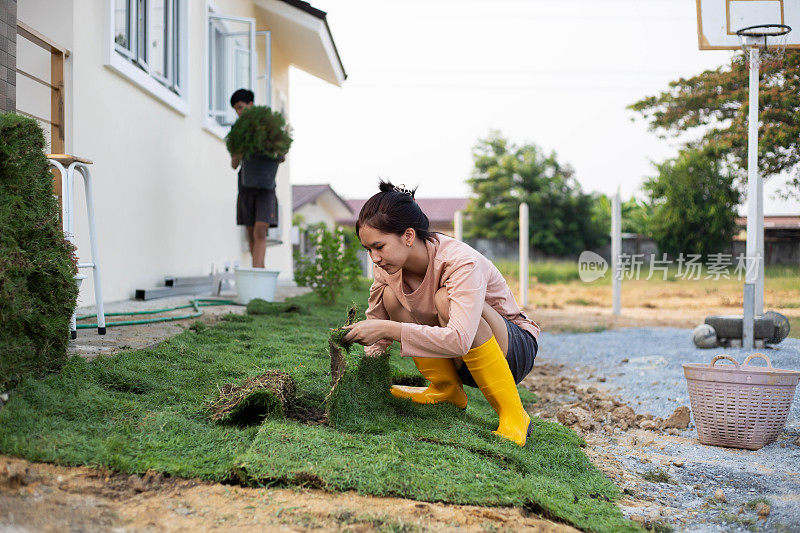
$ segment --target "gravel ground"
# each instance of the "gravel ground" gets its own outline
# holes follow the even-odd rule
[[[776,442],[755,451],[706,446],[699,443],[694,425],[675,436],[653,434],[656,440],[647,446],[636,445],[632,454],[631,438],[616,431],[599,445],[630,471],[641,473],[660,467],[672,478],[673,483],[638,483],[637,487],[652,504],[652,509],[623,509],[629,515],[643,512],[655,517],[658,509],[668,508],[666,522],[682,531],[716,532],[721,531],[800,531],[800,445],[794,444],[800,433],[800,402],[794,401],[783,432]],[[667,418],[679,405],[691,406],[681,364],[686,363],[708,363],[716,354],[727,353],[741,362],[752,351],[730,348],[701,350],[694,347],[689,329],[663,328],[632,328],[582,334],[542,334],[540,356],[545,361],[562,363],[573,368],[584,381],[604,387],[639,412]],[[800,370],[800,339],[785,339],[778,347],[756,350],[767,354],[776,368]],[[753,509],[757,498],[767,498],[772,511],[766,519],[758,517]],[[723,490],[726,502],[714,500],[713,495],[718,488]]]

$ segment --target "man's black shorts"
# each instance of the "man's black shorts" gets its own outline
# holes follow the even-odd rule
[[[515,324],[503,317],[507,327],[509,339],[509,343],[506,358],[513,376],[516,383],[520,383],[530,372],[534,365],[534,360],[538,351],[538,343],[535,337]],[[478,386],[468,369],[466,363],[458,369],[458,373],[462,381],[463,385],[474,387]]]
[[[278,227],[278,204],[275,189],[266,189],[240,188],[237,200],[237,225],[250,226],[254,226],[256,222],[264,222],[269,224],[269,227]]]

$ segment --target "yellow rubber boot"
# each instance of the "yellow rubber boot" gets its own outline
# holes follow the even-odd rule
[[[499,427],[494,433],[510,440],[521,446],[525,446],[532,427],[531,418],[523,408],[515,382],[507,361],[493,335],[489,340],[477,347],[471,349],[463,358],[464,362],[484,395],[499,416]]]
[[[467,397],[462,387],[462,383],[451,358],[432,358],[414,357],[413,359],[419,371],[431,383],[427,388],[396,385],[392,386],[390,390],[391,394],[398,398],[407,398],[419,404],[430,404],[444,402],[452,403],[465,410],[467,404]]]

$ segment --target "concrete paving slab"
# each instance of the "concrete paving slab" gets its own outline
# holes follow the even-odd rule
[[[182,332],[197,320],[210,325],[220,320],[222,316],[230,313],[245,314],[245,305],[220,305],[201,307],[203,313],[201,317],[154,323],[122,326],[109,326],[114,322],[160,317],[178,316],[196,313],[192,307],[151,315],[115,316],[106,318],[107,327],[105,335],[98,335],[96,328],[78,329],[76,339],[69,341],[68,352],[70,356],[77,355],[90,359],[103,355],[110,355],[126,350],[154,347],[165,340]],[[189,304],[194,298],[236,300],[236,291],[226,291],[215,297],[205,294],[175,296],[146,301],[128,300],[104,303],[105,313],[152,310],[176,307]],[[280,301],[310,292],[309,288],[279,283],[276,292],[276,301]],[[96,314],[95,306],[85,306],[77,308],[77,316]],[[95,318],[78,321],[79,324],[97,323]]]

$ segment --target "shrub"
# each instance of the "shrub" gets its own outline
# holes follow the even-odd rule
[[[245,110],[232,127],[226,138],[226,145],[229,152],[246,158],[250,156],[265,155],[273,159],[279,159],[287,154],[292,143],[291,128],[286,122],[282,113],[272,111],[268,106],[254,106]]]
[[[295,280],[299,286],[308,286],[325,302],[333,304],[343,288],[347,284],[356,288],[360,278],[361,267],[357,257],[355,245],[345,245],[345,233],[340,227],[330,232],[323,224],[308,229],[308,241],[314,252],[307,257],[295,251]]]
[[[15,385],[21,376],[28,374],[39,375],[59,369],[66,360],[70,318],[76,304],[78,292],[74,277],[77,267],[73,246],[65,239],[59,223],[59,206],[52,189],[53,179],[43,152],[45,141],[41,128],[34,120],[9,113],[0,115],[0,231],[0,378],[0,390]]]

